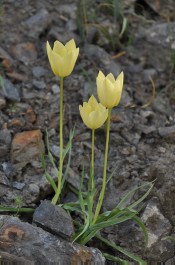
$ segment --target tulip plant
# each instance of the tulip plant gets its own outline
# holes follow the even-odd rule
[[[60,145],[60,157],[59,164],[58,183],[58,187],[57,187],[55,195],[52,201],[55,205],[59,199],[60,193],[61,193],[62,183],[63,160],[63,81],[64,77],[69,76],[73,70],[76,61],[79,53],[79,48],[76,48],[75,42],[73,39],[68,42],[67,42],[65,46],[60,42],[58,40],[54,42],[53,51],[51,48],[49,44],[49,42],[47,42],[47,52],[49,60],[53,73],[60,78],[60,125],[59,129]]]
[[[114,209],[103,213],[102,210],[102,206],[108,181],[113,175],[107,177],[107,169],[109,142],[110,131],[111,113],[112,109],[118,105],[120,101],[122,93],[124,77],[124,73],[122,71],[116,79],[111,72],[106,77],[100,70],[99,72],[96,81],[99,104],[93,94],[88,101],[79,106],[80,115],[84,123],[92,132],[92,142],[91,159],[90,172],[87,191],[83,191],[82,187],[84,176],[84,169],[83,171],[80,183],[80,187],[78,191],[78,201],[76,202],[59,205],[70,212],[73,211],[78,213],[82,219],[82,222],[75,220],[76,232],[72,239],[73,243],[75,241],[82,244],[86,244],[94,237],[98,238],[106,244],[137,262],[144,264],[143,260],[124,249],[110,242],[101,236],[100,231],[101,230],[111,225],[115,225],[128,220],[133,219],[140,227],[143,231],[147,243],[147,232],[145,226],[137,215],[140,208],[140,204],[147,196],[151,190],[153,185],[152,183],[147,183],[130,191],[125,195]],[[63,175],[63,164],[66,154],[71,150],[73,134],[71,131],[69,141],[63,153],[63,79],[71,74],[75,65],[79,52],[79,48],[77,48],[73,39],[64,45],[60,42],[55,40],[53,48],[52,50],[48,41],[47,44],[47,52],[51,68],[54,74],[60,78],[60,112],[59,131],[60,151],[59,168],[57,169],[56,164],[49,150],[48,136],[47,139],[47,143],[49,158],[57,173],[58,177],[57,186],[47,171],[43,156],[42,158],[42,162],[45,172],[47,178],[54,190],[55,194],[51,202],[56,205],[59,202],[64,180]],[[96,188],[94,172],[95,160],[95,131],[105,123],[106,121],[106,141],[104,159],[102,188],[96,201]],[[147,187],[147,191],[136,201],[128,205],[127,202],[133,196],[136,191],[146,187]],[[106,254],[105,255],[106,257],[114,261],[124,261],[123,259]]]

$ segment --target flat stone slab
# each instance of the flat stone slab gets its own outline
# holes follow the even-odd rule
[[[44,229],[45,230],[51,232],[51,233],[62,237],[66,239],[71,239],[70,238],[74,232],[74,228],[71,216],[62,208],[58,206],[53,205],[50,201],[46,200],[44,200],[35,211],[33,217],[33,222]]]
[[[28,223],[22,222],[17,217],[13,217],[5,215],[0,215],[0,260],[4,265],[3,261],[7,261],[11,262],[10,264],[76,264],[98,264],[102,265],[105,264],[105,259],[101,253],[98,249],[90,248],[77,244],[73,244],[50,233],[45,231],[38,227],[32,225]],[[12,263],[12,262],[20,261],[23,263]]]

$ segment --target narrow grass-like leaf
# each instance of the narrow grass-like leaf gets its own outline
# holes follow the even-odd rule
[[[169,240],[174,242],[175,244],[175,237],[171,236],[167,236],[161,239],[162,240]]]
[[[133,254],[127,250],[119,246],[118,246],[114,243],[110,241],[109,241],[101,236],[102,235],[97,234],[99,235],[96,235],[96,239],[97,238],[103,242],[107,245],[120,252],[126,256],[137,262],[141,265],[146,265],[146,262],[144,261],[139,257]]]
[[[111,180],[113,176],[116,171],[117,167],[114,168],[114,169],[107,179],[106,184],[107,185],[110,180]]]
[[[138,205],[148,196],[152,189],[154,185],[151,183],[147,183],[148,187],[149,186],[151,187],[145,192],[143,196],[140,197],[142,198],[140,198],[136,201],[135,202],[128,206],[128,209],[132,210],[132,208],[136,207]],[[140,188],[141,188],[145,185],[141,185]]]
[[[121,33],[120,31],[119,38],[121,38],[122,37],[127,28],[128,22],[127,18],[125,17],[123,17],[122,26]]]
[[[53,179],[49,174],[47,171],[47,168],[45,158],[42,150],[41,143],[39,143],[39,147],[41,160],[42,167],[44,171],[45,176],[47,180],[50,184],[55,192],[56,194],[57,188],[57,187],[54,180]]]
[[[79,237],[80,239],[81,235],[83,235],[86,231],[88,228],[90,223],[90,219],[88,213],[85,211],[82,212],[86,215],[86,218],[87,216],[86,221],[83,229],[73,240],[73,242],[77,241]]]
[[[45,170],[45,175],[47,180],[50,184],[55,192],[56,194],[57,190],[57,187],[54,180],[53,179],[51,175],[50,177],[50,174],[46,171]]]
[[[64,148],[63,157],[63,162],[64,160],[72,145],[72,141],[74,136],[75,128],[75,126],[72,131],[71,129],[69,136],[69,140],[67,144],[65,150]]]
[[[82,193],[82,187],[84,179],[84,165],[83,163],[82,175],[80,181],[79,196],[79,201],[82,211],[85,212],[85,203]]]
[[[156,89],[155,84],[152,78],[150,76],[149,78],[151,82],[152,88],[152,94],[150,98],[146,104],[145,104],[140,108],[147,108],[150,104],[151,106],[151,104],[154,100],[156,96]]]
[[[32,213],[36,210],[35,209],[31,208],[18,208],[12,207],[0,206],[0,212],[11,212],[26,213]]]
[[[42,168],[43,168],[45,172],[46,170],[46,163],[43,151],[42,150],[41,143],[39,143],[39,149],[41,161]]]
[[[107,260],[110,260],[114,262],[120,262],[121,265],[127,265],[131,264],[127,261],[118,257],[111,255],[107,253],[102,252],[102,253]]]
[[[137,205],[146,198],[146,197],[150,192],[153,187],[153,184],[151,183],[146,183],[138,187],[136,187],[127,193],[118,204],[115,208],[121,208],[119,209],[125,208],[129,198],[133,196],[134,193],[138,190],[143,188],[147,186],[150,186],[149,190],[138,200],[129,206],[128,208],[132,208]]]
[[[133,218],[133,217],[136,213],[131,212],[127,211],[125,211],[124,213],[123,211],[123,216],[118,217],[104,221],[105,222],[98,223],[91,225],[84,235],[83,236],[80,243],[85,244],[88,242],[101,230],[112,225],[116,225],[117,224],[122,223]]]
[[[70,167],[71,160],[72,150],[72,142],[74,134],[74,129],[70,131],[69,137],[69,141],[64,152],[65,152],[65,156],[64,157],[64,153],[63,155],[64,159],[63,157],[63,162],[66,155],[68,152],[68,159],[65,172],[64,171],[64,175],[62,181],[62,185],[61,189],[62,189],[67,179],[68,175],[68,171]]]
[[[145,247],[147,247],[148,243],[148,233],[146,228],[144,224],[139,217],[135,215],[135,216],[132,217],[132,218],[138,225],[142,230],[144,235],[145,243]]]

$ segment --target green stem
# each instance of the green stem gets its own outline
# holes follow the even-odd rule
[[[62,182],[63,161],[63,77],[60,77],[60,152],[59,167],[58,184],[57,192],[56,193],[52,200],[52,202],[55,206],[59,198],[61,192]]]
[[[91,216],[93,216],[93,212],[94,196],[94,191],[95,187],[94,178],[94,151],[95,135],[95,129],[92,129],[92,139],[91,156],[91,161],[90,174],[88,186],[88,210],[90,221],[91,222],[93,217]]]
[[[92,133],[92,143],[91,158],[91,190],[93,191],[95,187],[94,180],[94,150],[95,136],[95,131],[93,128]]]
[[[108,115],[107,124],[106,141],[105,153],[104,162],[103,177],[102,188],[100,193],[98,202],[96,207],[93,223],[95,224],[96,220],[97,222],[98,216],[100,212],[104,197],[106,185],[107,171],[108,152],[109,146],[109,141],[110,125],[111,113],[111,109],[108,109]]]

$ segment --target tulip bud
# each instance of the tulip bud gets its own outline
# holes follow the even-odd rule
[[[80,104],[79,108],[80,114],[82,118],[83,121],[88,128],[92,129],[96,129],[102,126],[106,120],[108,116],[108,111],[102,104],[97,102],[96,98],[92,95],[89,100],[88,102],[84,102],[82,107]]]
[[[105,77],[103,73],[100,70],[99,73],[96,79],[97,87],[97,91],[99,100],[102,105],[108,108],[113,108],[113,107],[118,105],[119,104],[122,92],[124,75],[122,71],[119,76],[115,79],[112,73],[109,74]]]
[[[56,76],[61,77],[65,77],[71,74],[71,72],[72,72],[79,53],[79,48],[76,48],[75,41],[72,39],[64,45],[60,42],[57,39],[54,43],[53,50],[52,50],[48,41],[47,42],[46,49],[47,47],[47,52],[50,64],[53,72]]]

